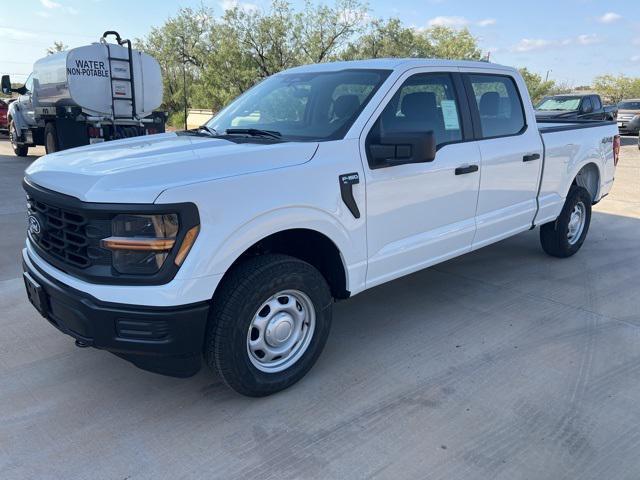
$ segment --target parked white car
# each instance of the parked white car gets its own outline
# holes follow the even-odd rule
[[[203,358],[233,389],[257,397],[282,390],[302,378],[315,363],[328,337],[333,303],[375,286],[539,226],[542,248],[550,255],[566,258],[579,250],[589,230],[592,206],[610,191],[620,147],[615,123],[596,121],[558,121],[537,123],[525,84],[515,69],[487,63],[414,59],[387,59],[303,66],[274,75],[241,96],[200,129],[97,144],[44,156],[27,169],[24,183],[29,205],[29,231],[23,255],[27,292],[32,303],[55,327],[75,338],[78,345],[106,349],[146,369],[181,377],[196,373]]]

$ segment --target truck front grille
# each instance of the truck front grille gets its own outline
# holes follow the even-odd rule
[[[85,269],[97,263],[105,265],[110,264],[109,252],[99,247],[100,239],[109,236],[110,221],[101,219],[93,219],[85,212],[70,209],[48,203],[28,195],[27,202],[29,221],[28,230],[29,238],[46,258],[56,260],[64,265]]]

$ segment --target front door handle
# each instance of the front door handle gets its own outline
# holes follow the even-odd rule
[[[461,175],[475,172],[479,170],[479,169],[478,165],[468,165],[470,166],[465,166],[459,167],[455,169],[455,175]]]
[[[532,161],[537,160],[540,158],[540,154],[536,153],[532,154],[524,155],[523,158],[523,162],[528,162]]]

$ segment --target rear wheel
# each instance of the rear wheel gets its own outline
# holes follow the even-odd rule
[[[577,252],[581,247],[586,237],[590,224],[592,200],[588,191],[584,187],[572,186],[559,217],[553,222],[542,225],[540,229],[540,240],[544,251],[549,255],[561,258],[569,257]]]
[[[27,156],[28,152],[28,147],[18,143],[19,137],[17,129],[13,120],[9,124],[9,138],[14,152],[17,156],[22,157]]]
[[[266,255],[246,260],[231,271],[215,296],[204,348],[204,354],[208,365],[218,371],[225,383],[238,392],[250,396],[265,396],[287,388],[302,378],[312,367],[325,345],[331,324],[332,299],[328,285],[319,271],[309,264],[298,259],[283,255]]]
[[[53,122],[48,122],[45,127],[44,135],[45,137],[45,150],[47,154],[54,153],[58,151],[58,146],[57,133],[55,125]]]

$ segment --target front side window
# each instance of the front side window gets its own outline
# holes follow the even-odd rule
[[[581,109],[583,112],[587,112],[588,113],[592,111],[593,111],[592,103],[590,98],[586,97],[587,98],[584,98]]]
[[[453,83],[449,74],[417,74],[406,80],[389,102],[368,135],[368,142],[375,143],[376,139],[389,135],[433,132],[437,146],[462,140],[462,131],[459,105]]]
[[[525,126],[524,112],[517,88],[512,78],[506,76],[492,75],[472,75],[468,76],[473,92],[479,114],[483,138],[498,137],[519,134]]]
[[[599,98],[596,96],[594,96],[592,102],[595,110],[600,110],[602,107],[602,105]]]
[[[265,80],[238,98],[208,122],[207,126],[222,134],[231,128],[250,128],[277,132],[283,140],[318,141],[338,139],[343,137],[367,103],[389,74],[387,70],[366,70],[362,69],[330,72],[288,73],[276,75]]]

